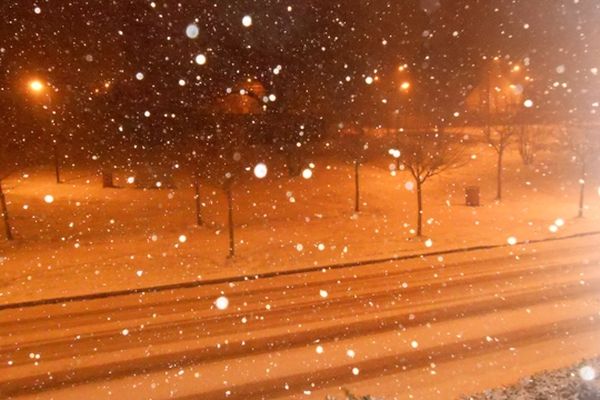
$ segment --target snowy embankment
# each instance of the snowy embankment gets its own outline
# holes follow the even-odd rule
[[[507,400],[511,399],[528,400],[552,399],[569,400],[595,400],[600,399],[600,382],[596,371],[600,371],[600,358],[586,360],[570,367],[551,371],[547,371],[521,379],[518,383],[512,386],[488,390],[478,394],[462,397],[461,400]]]
[[[545,371],[522,379],[516,384],[511,386],[487,390],[473,395],[464,396],[459,400],[546,400],[550,399],[565,400],[600,400],[600,380],[595,372],[600,370],[600,358],[595,359],[585,360],[570,367],[549,371]],[[358,395],[347,392],[344,397],[327,396],[325,400],[376,400],[381,399],[367,395]]]

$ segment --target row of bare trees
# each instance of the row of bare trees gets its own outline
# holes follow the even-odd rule
[[[486,141],[495,152],[497,156],[497,193],[496,198],[499,202],[502,198],[502,173],[504,168],[503,163],[505,152],[509,145],[516,142],[519,154],[525,166],[529,166],[533,164],[536,154],[543,148],[550,150],[554,154],[559,155],[563,149],[571,156],[571,161],[577,165],[580,189],[578,217],[583,217],[584,206],[585,183],[589,173],[589,168],[592,163],[597,160],[600,153],[600,125],[589,123],[582,123],[576,122],[562,125],[541,125],[509,124],[493,127],[488,127],[484,130]]]
[[[511,146],[517,145],[519,153],[525,165],[531,165],[537,152],[543,147],[556,157],[568,156],[577,165],[579,186],[578,217],[583,217],[585,188],[590,166],[599,161],[600,149],[600,126],[591,124],[547,125],[528,125],[521,123],[507,123],[499,126],[484,127],[483,131],[485,142],[496,152],[497,184],[496,201],[502,200],[502,182],[505,152]],[[417,207],[416,234],[421,237],[423,231],[423,185],[432,177],[451,169],[463,166],[466,162],[466,151],[469,145],[465,140],[463,135],[434,127],[423,127],[406,130],[397,137],[395,143],[398,148],[392,151],[399,166],[410,173],[414,181]],[[363,147],[368,147],[368,143],[360,140],[360,136],[355,134],[348,146],[354,164],[355,196],[355,212],[359,212],[359,167],[363,159],[361,155]]]
[[[423,187],[429,179],[450,169],[461,166],[465,163],[467,146],[462,135],[451,132],[443,128],[425,126],[407,130],[396,138],[397,152],[396,159],[403,169],[409,172],[414,181],[417,207],[416,233],[419,237],[423,234]],[[202,184],[222,187],[226,195],[229,238],[228,255],[235,255],[233,189],[236,182],[243,178],[249,160],[242,160],[239,152],[235,151],[236,145],[216,140],[214,133],[197,139],[198,146],[190,152],[189,162],[196,168],[193,178],[193,184],[196,223],[201,226],[205,223],[202,213]],[[554,149],[564,148],[569,150],[573,161],[578,163],[580,170],[579,180],[580,186],[579,210],[578,215],[583,217],[585,185],[589,167],[597,156],[600,149],[598,129],[594,125],[574,124],[567,127],[552,129]],[[541,126],[530,126],[522,124],[508,125],[484,129],[484,136],[498,156],[498,190],[501,191],[502,163],[504,154],[509,145],[517,141],[520,153],[527,152],[527,162],[532,162],[541,135],[548,135],[548,129]],[[352,132],[342,135],[340,142],[352,160],[354,176],[354,212],[360,212],[360,166],[365,160],[365,154],[369,145],[366,133],[366,128],[358,126]],[[0,209],[7,239],[13,239],[6,198],[2,184],[3,179],[18,168],[19,164],[14,158],[18,152],[14,151],[15,141],[5,140],[0,143],[0,162],[2,174],[0,178]],[[525,131],[528,136],[523,137]]]

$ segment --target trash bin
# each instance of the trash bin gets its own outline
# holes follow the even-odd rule
[[[480,204],[480,188],[477,186],[469,186],[465,188],[465,196],[466,206],[473,207],[478,207]]]

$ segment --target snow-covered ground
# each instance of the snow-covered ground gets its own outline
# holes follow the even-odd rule
[[[287,177],[280,161],[266,162],[269,171],[265,179],[254,178],[251,171],[234,188],[236,257],[227,259],[226,197],[219,188],[203,186],[202,192],[204,227],[195,226],[193,192],[188,173],[181,171],[176,176],[178,189],[140,190],[126,182],[127,173],[121,173],[117,178],[118,189],[102,189],[98,176],[91,169],[65,169],[65,184],[56,185],[49,170],[25,171],[8,179],[5,184],[16,241],[0,241],[0,304],[60,296],[66,296],[303,267],[483,244],[506,243],[511,236],[521,241],[600,229],[599,177],[592,175],[587,183],[585,219],[576,219],[579,186],[576,166],[563,154],[560,159],[544,154],[533,167],[523,167],[515,149],[509,149],[505,164],[503,202],[495,202],[495,153],[483,145],[470,149],[475,156],[463,167],[434,178],[424,186],[424,238],[415,238],[416,201],[409,174],[404,171],[393,177],[388,168],[394,160],[381,156],[371,157],[361,169],[361,213],[353,214],[353,170],[350,163],[321,154],[305,160],[314,164],[312,178]],[[475,209],[464,206],[464,186],[480,185],[483,205]]]
[[[70,400],[85,398],[172,399],[323,399],[328,395],[340,395],[342,388],[384,399],[451,399],[493,387],[511,384],[538,371],[563,367],[600,354],[600,320],[599,316],[600,254],[593,237],[586,237],[464,253],[283,276],[200,287],[5,310],[0,310],[0,398]]]

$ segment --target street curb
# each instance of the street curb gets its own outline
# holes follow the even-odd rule
[[[233,282],[240,282],[306,273],[317,272],[324,270],[334,270],[390,262],[408,260],[427,257],[494,249],[522,245],[557,241],[589,236],[600,235],[600,231],[590,231],[565,236],[521,241],[513,245],[507,243],[472,246],[468,247],[450,249],[431,252],[395,256],[376,259],[371,259],[294,269],[228,277],[153,286],[148,287],[96,293],[82,295],[61,297],[5,304],[0,305],[0,311],[12,309],[21,309],[39,306],[100,299],[138,294],[150,293],[181,289],[187,289]]]

